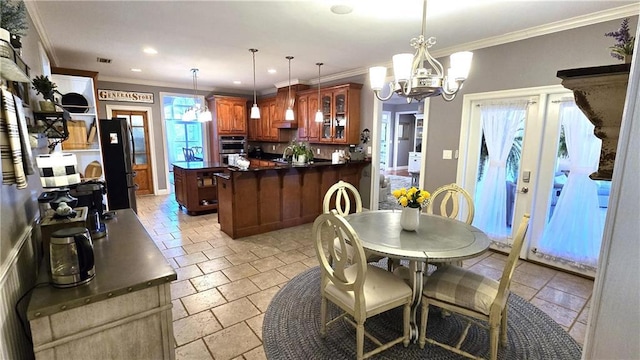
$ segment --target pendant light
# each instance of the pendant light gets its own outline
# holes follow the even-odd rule
[[[285,120],[288,121],[293,121],[294,119],[294,112],[292,108],[293,104],[291,97],[291,60],[295,57],[291,56],[286,56],[286,59],[288,59],[289,72],[288,81],[288,94],[287,101],[288,105],[287,109],[285,113]]]
[[[319,123],[323,122],[323,112],[321,111],[321,107],[320,86],[320,75],[321,67],[324,63],[320,62],[315,64],[318,66],[318,100],[317,98],[318,109],[315,116],[315,122]]]
[[[256,82],[255,77],[256,79],[255,58],[255,53],[259,50],[257,49],[249,49],[250,52],[252,52],[253,64],[253,91],[254,101],[253,105],[251,109],[250,116],[251,119],[259,119],[260,117],[260,112],[259,108],[257,104],[256,95]]]
[[[191,69],[192,75],[193,84],[194,92],[194,105],[185,112],[182,117],[182,121],[194,121],[205,122],[212,121],[212,115],[205,104],[202,106],[198,100],[197,89],[197,74],[200,69],[194,68]]]

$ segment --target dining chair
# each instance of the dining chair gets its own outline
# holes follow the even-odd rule
[[[321,279],[320,336],[325,338],[327,326],[342,318],[356,328],[356,351],[358,360],[368,358],[402,342],[406,348],[410,341],[410,307],[412,300],[412,290],[403,280],[383,269],[367,263],[361,241],[353,228],[336,210],[332,210],[317,217],[313,225],[313,231],[315,250],[321,271]],[[384,344],[367,332],[364,326],[366,319],[403,305],[403,330],[402,335]],[[353,257],[350,262],[344,257],[334,257],[334,265],[330,264],[324,249],[327,245],[333,251],[336,237],[343,252],[348,245],[353,249]],[[327,321],[327,301],[330,301],[341,309],[343,313]],[[364,335],[378,346],[364,354]]]
[[[419,341],[421,349],[428,342],[469,358],[478,358],[460,348],[472,323],[489,329],[490,341],[490,360],[496,360],[499,340],[502,346],[506,345],[507,339],[507,314],[510,282],[523,244],[529,223],[530,215],[525,213],[520,223],[511,250],[499,282],[483,275],[476,273],[472,270],[453,265],[448,265],[438,268],[427,280],[424,286]],[[468,318],[469,322],[455,346],[448,345],[426,337],[426,333],[429,305],[436,306],[447,312],[459,313]],[[483,320],[489,324],[487,325],[478,322],[473,319]]]
[[[351,199],[352,197],[355,203],[353,209],[355,213],[359,213],[363,211],[362,200],[357,188],[351,184],[342,180],[331,186],[325,194],[323,201],[323,212],[326,213],[333,209],[341,216],[346,216],[351,213],[352,207]],[[337,256],[342,258],[342,254],[346,254],[349,261],[353,258],[353,248],[347,243],[344,253],[338,243],[339,239],[336,238],[333,247]],[[384,258],[381,256],[365,252],[367,262],[377,262]],[[333,265],[333,256],[329,256],[329,263]]]
[[[467,216],[462,220],[469,225],[473,222],[474,214],[474,204],[470,195],[466,190],[454,183],[438,187],[431,195],[431,198],[425,210],[427,214],[434,214],[434,207],[438,202],[439,206],[437,215],[444,216],[451,218],[457,219],[462,209],[460,205],[462,199],[466,202]]]

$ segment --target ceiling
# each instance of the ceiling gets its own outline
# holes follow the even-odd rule
[[[253,87],[252,58],[248,48],[256,48],[256,87],[260,93],[274,91],[274,85],[286,86],[288,82],[288,64],[285,56],[294,56],[291,65],[291,82],[316,84],[318,76],[317,62],[322,62],[322,82],[366,73],[369,66],[389,65],[392,54],[413,51],[409,44],[410,39],[421,33],[422,0],[307,0],[285,1],[43,1],[26,0],[27,8],[53,66],[95,71],[99,72],[99,80],[193,89],[191,68],[199,68],[198,90],[251,94]],[[561,1],[429,0],[427,17],[427,36],[435,36],[439,42],[432,48],[432,55],[443,56],[459,50],[470,50],[637,14],[638,1]],[[351,14],[332,14],[331,5],[346,4],[352,7]],[[142,51],[146,46],[158,50],[157,55],[148,55]],[[110,64],[96,62],[97,58],[112,59]],[[275,75],[267,73],[268,69],[276,69]],[[142,72],[132,72],[130,68],[139,68]]]

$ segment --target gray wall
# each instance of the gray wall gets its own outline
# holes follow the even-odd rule
[[[165,165],[165,145],[162,131],[162,109],[161,105],[160,92],[190,95],[194,93],[193,90],[180,88],[162,87],[103,81],[98,80],[98,89],[106,89],[130,91],[149,92],[154,94],[154,104],[140,104],[128,102],[104,101],[99,101],[99,113],[101,118],[106,118],[107,115],[106,110],[106,105],[117,106],[132,106],[151,107],[153,120],[153,137],[155,141],[155,153],[156,163],[153,172],[158,175],[154,179],[157,183],[158,189],[165,191],[168,187],[166,180],[166,174],[168,170]],[[207,96],[208,91],[198,91],[198,95]],[[232,94],[216,93],[222,95],[242,96],[240,95]]]
[[[425,189],[433,189],[456,180],[457,160],[442,160],[442,149],[458,149],[463,100],[463,95],[483,92],[560,84],[560,79],[556,77],[557,70],[622,63],[609,55],[609,48],[614,42],[611,38],[603,36],[607,32],[618,30],[620,19],[607,22],[483,49],[475,50],[471,72],[462,92],[455,100],[449,103],[437,98],[431,101],[428,122],[428,130],[425,184]],[[637,23],[637,16],[630,20],[630,28],[635,30]]]
[[[36,169],[36,174],[28,176],[28,185],[26,189],[18,190],[15,185],[0,185],[0,318],[4,319],[0,325],[0,359],[25,359],[33,357],[33,353],[13,309],[19,297],[26,292],[34,284],[39,259],[34,250],[37,246],[37,236],[33,232],[33,226],[38,214],[37,198],[42,191]],[[22,58],[31,68],[30,78],[42,74],[38,46],[39,38],[29,17],[28,18],[29,31],[27,36],[23,38]],[[31,106],[32,110],[40,98],[36,96],[34,91],[30,89]],[[20,304],[23,317],[29,297]],[[41,150],[34,150],[34,156],[41,152],[45,152],[46,148]]]

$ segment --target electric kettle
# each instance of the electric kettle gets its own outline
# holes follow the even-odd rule
[[[89,282],[95,275],[93,245],[89,232],[86,228],[78,227],[57,230],[51,234],[50,243],[50,261],[52,281],[53,286],[63,288],[72,287]]]

